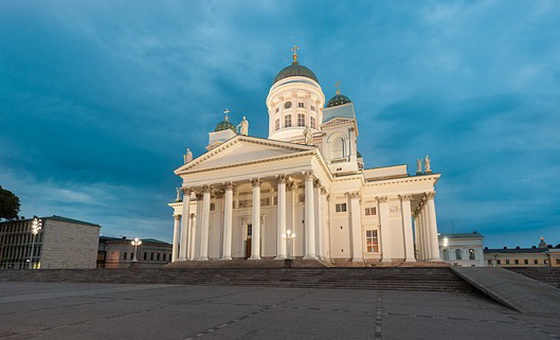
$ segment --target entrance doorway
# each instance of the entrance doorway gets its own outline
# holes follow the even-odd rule
[[[246,259],[250,258],[252,254],[252,224],[247,224],[246,227],[246,235],[245,254]]]

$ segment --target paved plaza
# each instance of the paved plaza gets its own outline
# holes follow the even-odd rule
[[[501,306],[479,295],[463,293],[330,289],[192,285],[106,284],[0,282],[0,339],[267,339],[560,339],[560,321],[555,318],[525,316]]]

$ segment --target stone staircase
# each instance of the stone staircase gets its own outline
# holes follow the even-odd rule
[[[548,284],[557,288],[560,288],[560,267],[507,267],[508,270],[521,274],[525,276],[544,283]]]
[[[0,281],[80,282],[129,283],[195,284],[238,285],[288,287],[331,288],[378,289],[398,290],[463,292],[473,290],[472,286],[460,278],[449,269],[444,267],[406,268],[298,268],[186,268],[138,269],[54,270],[0,270]]]

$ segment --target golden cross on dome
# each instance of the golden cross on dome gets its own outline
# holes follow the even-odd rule
[[[224,119],[225,121],[229,121],[229,117],[228,115],[230,111],[227,107],[224,111]]]
[[[301,48],[299,47],[298,46],[294,44],[294,46],[291,50],[293,53],[293,61],[294,63],[297,62],[298,55],[297,54],[297,50]]]
[[[337,95],[341,93],[340,90],[340,82],[337,82],[334,86],[337,88],[336,93]]]

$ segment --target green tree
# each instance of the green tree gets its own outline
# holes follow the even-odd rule
[[[0,219],[4,218],[5,219],[16,219],[20,210],[20,204],[19,197],[10,191],[2,188],[0,185]]]

